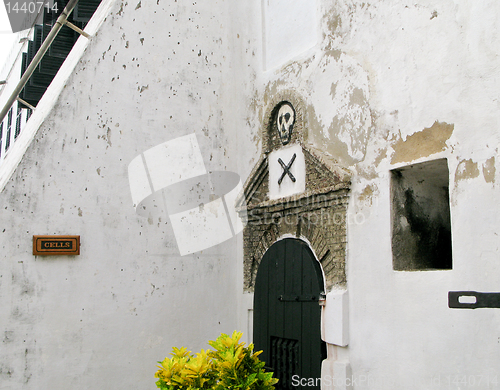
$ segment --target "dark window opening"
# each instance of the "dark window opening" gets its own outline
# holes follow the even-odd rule
[[[16,140],[21,131],[21,125],[22,111],[21,107],[18,106],[17,110],[16,123],[14,137]]]
[[[69,27],[63,27],[57,35],[26,84],[20,93],[19,97],[32,106],[36,106],[57,73],[76,42],[80,35]],[[28,42],[28,51],[22,55],[21,76],[24,74],[33,59],[45,40],[49,35],[58,18],[69,1],[67,0],[59,0],[57,3],[57,11],[51,10],[43,13],[43,20],[41,25],[34,25],[34,31],[33,40]],[[68,16],[68,21],[83,30],[102,0],[80,0],[72,13]],[[23,109],[30,106],[21,105]]]
[[[0,125],[0,158],[2,154],[2,148],[3,132],[3,122],[1,122]]]
[[[391,171],[392,225],[392,241],[393,269],[402,271],[421,270],[452,269],[452,250],[451,225],[449,199],[449,173],[446,159],[440,159],[399,168]]]
[[[10,144],[11,133],[12,123],[13,109],[11,108],[8,113],[7,130],[5,146],[5,151],[9,150]]]

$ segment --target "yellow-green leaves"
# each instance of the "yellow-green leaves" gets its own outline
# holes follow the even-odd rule
[[[213,375],[208,371],[211,370],[211,362],[206,352],[203,349],[201,352],[196,354],[196,357],[191,357],[189,361],[185,365],[181,373],[186,379],[189,382],[190,388],[202,389],[205,388],[205,384],[210,383],[213,379]]]
[[[163,390],[199,390],[203,389],[218,390],[234,389],[243,390],[273,390],[278,380],[272,377],[272,373],[265,373],[264,364],[257,357],[262,351],[253,353],[253,343],[246,347],[244,343],[239,343],[243,333],[234,331],[232,335],[221,334],[215,341],[209,341],[209,345],[215,350],[204,350],[194,355],[184,347],[179,349],[174,347],[171,358],[166,358],[160,362],[159,370],[155,373],[157,387]]]
[[[181,358],[187,356],[191,353],[191,351],[187,351],[187,348],[185,347],[181,347],[181,349],[179,349],[175,347],[173,347],[173,351],[170,355],[175,356]]]

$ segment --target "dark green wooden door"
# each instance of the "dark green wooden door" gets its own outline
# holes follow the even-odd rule
[[[298,389],[294,386],[305,377],[310,384],[309,378],[321,378],[321,361],[326,358],[324,344],[321,340],[320,326],[321,314],[318,298],[323,289],[323,278],[320,266],[307,244],[300,240],[291,238],[279,241],[272,245],[262,258],[256,277],[254,299],[254,333],[253,337],[256,351],[263,350],[261,358],[279,380],[276,389]],[[307,386],[308,389],[319,389],[319,381],[317,386]]]

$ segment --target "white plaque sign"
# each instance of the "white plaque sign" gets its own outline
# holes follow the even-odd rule
[[[306,174],[304,153],[300,144],[295,144],[290,146],[279,149],[269,154],[269,198],[273,200],[301,193],[305,191],[305,178]]]

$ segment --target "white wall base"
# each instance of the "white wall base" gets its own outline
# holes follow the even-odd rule
[[[353,389],[352,384],[352,373],[349,361],[341,360],[324,360],[322,363],[322,371],[321,390],[348,390]]]

